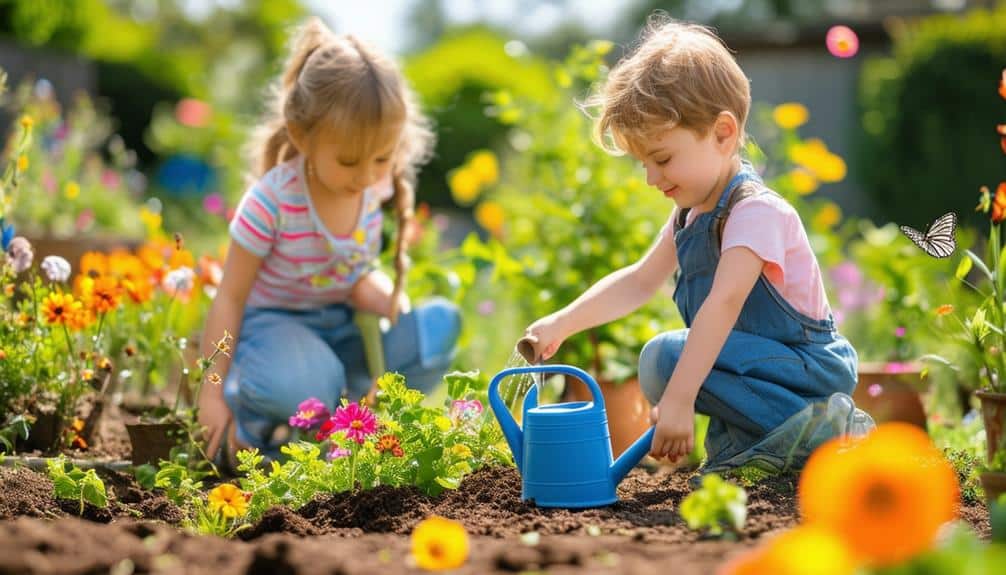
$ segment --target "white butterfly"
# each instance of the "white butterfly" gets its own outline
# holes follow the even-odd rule
[[[940,217],[927,227],[924,232],[920,232],[908,226],[903,225],[899,228],[909,239],[929,255],[936,258],[944,258],[950,256],[956,249],[955,233],[957,221],[957,216],[953,211]]]

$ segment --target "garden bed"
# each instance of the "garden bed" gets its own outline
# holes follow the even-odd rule
[[[672,568],[675,573],[710,573],[726,558],[755,544],[762,535],[796,525],[798,517],[793,479],[767,481],[749,489],[748,518],[739,541],[709,540],[686,528],[676,509],[688,491],[685,472],[634,470],[619,487],[620,503],[606,508],[578,511],[538,508],[520,501],[520,478],[514,468],[489,467],[468,475],[459,489],[431,499],[413,488],[378,488],[371,491],[320,496],[296,512],[276,506],[236,540],[190,535],[177,528],[183,513],[163,496],[139,489],[128,474],[103,472],[109,492],[109,507],[103,511],[87,505],[83,520],[75,518],[77,502],[56,502],[48,476],[26,469],[0,468],[0,573],[215,573],[383,573],[410,572],[409,535],[418,522],[432,513],[460,521],[472,537],[470,560],[459,573],[502,573],[546,569],[551,573],[657,573]],[[981,502],[966,502],[960,514],[985,539],[989,534],[988,513]]]

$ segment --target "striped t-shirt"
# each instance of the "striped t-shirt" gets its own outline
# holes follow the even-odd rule
[[[264,260],[246,304],[253,307],[268,307],[294,309],[311,309],[346,300],[354,283],[366,272],[373,268],[381,249],[382,202],[392,196],[390,176],[365,190],[356,229],[347,236],[335,236],[324,225],[314,209],[306,187],[303,156],[298,156],[271,169],[245,193],[238,206],[229,227],[230,236],[243,247]]]

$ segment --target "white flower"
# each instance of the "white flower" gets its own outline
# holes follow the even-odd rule
[[[194,271],[188,267],[181,267],[171,271],[165,276],[163,283],[164,289],[172,294],[179,293],[186,293],[192,289],[195,277]]]
[[[42,270],[49,281],[59,283],[67,281],[71,274],[71,264],[65,259],[59,256],[50,255],[44,258],[40,265]]]
[[[15,274],[19,274],[30,268],[33,260],[34,254],[30,242],[25,238],[18,236],[11,241],[8,247],[7,256],[13,268]]]

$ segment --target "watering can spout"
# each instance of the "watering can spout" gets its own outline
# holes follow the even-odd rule
[[[499,394],[499,386],[502,380],[508,373],[504,371],[494,377],[490,384],[488,392],[489,403],[496,417],[513,456],[518,470],[523,468],[522,462],[523,432],[516,422]]]
[[[610,471],[613,485],[619,484],[625,476],[650,450],[655,429],[654,427],[650,427],[647,431],[630,446],[627,450],[623,452],[613,464]]]

